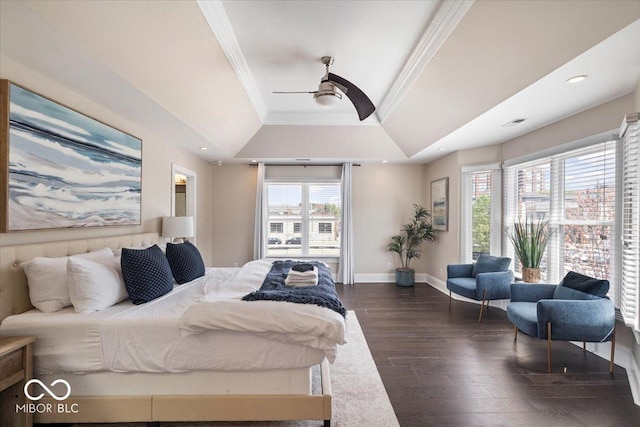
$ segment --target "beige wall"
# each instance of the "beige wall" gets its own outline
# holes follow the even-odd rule
[[[355,245],[355,258],[354,262],[356,274],[376,274],[387,273],[387,264],[391,262],[395,266],[397,261],[385,248],[391,236],[398,233],[401,226],[408,221],[414,203],[426,205],[426,184],[423,165],[391,164],[364,164],[353,168],[353,210]],[[212,265],[216,266],[229,267],[235,264],[241,265],[253,258],[253,232],[257,168],[244,165],[231,165],[213,166],[211,191],[213,199],[212,219],[213,225],[212,235],[213,247]],[[420,274],[425,272],[424,265],[416,261],[413,266]],[[425,247],[425,253],[429,253],[429,248]]]
[[[353,198],[353,213],[355,249],[354,254],[354,268],[356,274],[371,274],[388,273],[387,264],[392,263],[394,269],[400,265],[396,256],[385,249],[392,235],[398,234],[402,225],[407,223],[413,210],[413,204],[421,204],[426,207],[426,183],[422,165],[394,164],[364,164],[359,167],[354,167],[352,184]],[[413,261],[411,265],[419,273],[425,273],[424,264],[419,261]],[[425,245],[423,259],[431,253],[431,248]]]
[[[459,233],[459,186],[459,152],[454,152],[425,166],[425,178],[427,185],[427,205],[431,210],[431,204],[430,183],[435,180],[442,178],[448,177],[449,204],[448,219],[448,231],[437,231],[437,241],[431,244],[429,255],[424,257],[421,260],[428,275],[444,280],[446,279],[446,265],[457,262],[460,250]]]
[[[536,152],[569,142],[580,140],[609,130],[617,130],[621,123],[623,116],[634,110],[634,94],[629,94],[552,124],[509,141],[502,144],[502,160],[508,160]]]
[[[197,173],[197,244],[201,251],[206,264],[210,265],[211,253],[211,223],[210,219],[211,201],[209,184],[211,180],[211,165],[192,154],[180,149],[177,145],[163,139],[150,129],[144,128],[110,111],[91,100],[25,67],[5,56],[0,56],[0,74],[1,78],[10,80],[40,94],[139,138],[143,140],[142,191],[142,222],[141,226],[123,227],[101,227],[78,230],[62,230],[19,232],[0,234],[0,245],[4,246],[17,244],[127,234],[142,232],[160,232],[161,224],[161,217],[171,215],[171,163],[173,162]]]
[[[235,262],[240,266],[253,259],[253,246],[255,215],[255,205],[257,181],[257,167],[251,167],[246,164],[232,165],[212,166],[211,195],[213,200],[211,220],[212,224],[212,265],[216,267],[233,267]]]

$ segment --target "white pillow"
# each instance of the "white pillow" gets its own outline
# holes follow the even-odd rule
[[[71,301],[76,313],[88,314],[112,306],[128,297],[118,260],[114,258],[105,263],[72,256],[67,261],[68,288]]]
[[[33,306],[46,313],[54,312],[71,305],[67,284],[67,262],[69,257],[59,257],[55,258],[37,257],[31,260],[21,263],[28,280],[29,293],[31,302]],[[107,246],[103,249],[78,255],[76,257],[97,261],[103,260],[107,261],[114,258],[112,251]]]
[[[146,249],[154,245],[156,243],[150,243],[144,242],[138,247],[129,247],[129,249]],[[115,257],[120,257],[122,253],[122,248],[117,248],[119,249],[113,249],[112,251]],[[163,243],[157,243],[158,247],[159,246],[163,253],[166,253],[166,247],[167,243],[165,242]]]

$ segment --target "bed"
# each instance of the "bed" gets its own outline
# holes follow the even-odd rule
[[[70,306],[55,313],[42,313],[31,306],[26,277],[20,264],[36,257],[59,257],[85,253],[103,248],[142,247],[159,241],[156,233],[0,247],[0,335],[35,335],[39,337],[34,346],[34,377],[47,384],[61,378],[69,382],[72,393],[64,402],[77,411],[34,413],[34,420],[41,423],[76,422],[308,420],[324,420],[325,426],[331,425],[331,391],[328,362],[334,358],[337,344],[344,343],[338,314],[328,309],[310,304],[298,304],[269,301],[240,301],[237,296],[255,289],[255,285],[243,287],[248,277],[263,274],[266,266],[256,261],[251,269],[208,269],[205,277],[174,287],[173,292],[140,306],[125,301],[92,314],[77,314]],[[258,306],[278,304],[300,311],[313,323],[317,316],[330,318],[331,331],[310,337],[305,330],[280,330],[283,324],[288,324],[286,310],[267,311],[265,320],[256,315],[258,322],[249,322],[251,312],[260,313]],[[118,351],[134,341],[137,351]],[[245,323],[257,324],[256,330],[244,331]],[[52,397],[46,397],[38,402],[56,404]],[[218,323],[212,324],[211,311],[218,314]],[[296,328],[303,328],[305,319],[294,323]],[[270,322],[275,326],[263,330],[261,325]],[[313,385],[313,377],[319,378],[319,384]],[[229,287],[235,281],[240,287]]]

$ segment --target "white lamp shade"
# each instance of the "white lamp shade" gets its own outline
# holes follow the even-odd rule
[[[189,216],[185,216],[183,217],[163,217],[162,226],[162,237],[177,238],[184,238],[193,237],[194,233],[194,226],[193,217]]]

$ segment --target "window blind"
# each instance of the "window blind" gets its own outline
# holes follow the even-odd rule
[[[551,212],[551,162],[549,158],[544,158],[508,167],[504,171],[503,179],[505,215],[504,226],[507,231],[513,232],[514,222],[528,218],[549,220]],[[513,248],[509,240],[504,237],[503,242],[503,253],[512,258],[515,273],[522,274],[521,265],[515,256]],[[550,280],[547,276],[549,251],[542,259],[541,270],[541,279]]]
[[[635,119],[630,122],[625,121],[621,129],[622,171],[622,185],[621,206],[622,214],[620,278],[620,293],[619,297],[621,314],[625,323],[636,331],[640,332],[640,237],[640,152],[638,115],[635,113]]]
[[[548,220],[552,235],[541,265],[541,279],[557,284],[569,270],[595,277],[608,279],[615,284],[615,242],[616,180],[616,141],[608,141],[587,147],[509,167],[505,175],[505,223],[507,229],[512,230],[514,221],[527,219]],[[510,244],[505,244],[505,252],[513,256],[513,249]],[[515,262],[516,272],[521,272],[521,266]]]
[[[341,188],[339,182],[317,182],[313,180],[307,180],[300,182],[273,179],[268,181],[266,185],[267,203],[267,256],[272,257],[286,257],[290,256],[303,257],[307,256],[318,257],[336,257],[340,255],[341,211]]]
[[[469,263],[476,260],[482,254],[501,255],[501,229],[502,225],[501,214],[501,170],[499,164],[478,166],[466,167],[462,169],[461,190],[462,203],[461,208],[462,212],[461,219],[461,251],[460,262]]]

